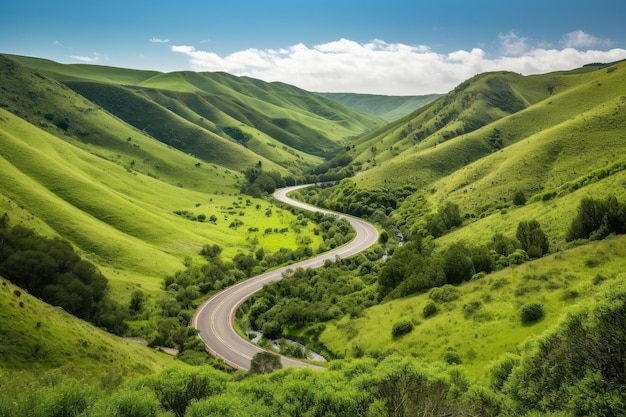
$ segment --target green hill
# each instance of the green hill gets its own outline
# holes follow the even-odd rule
[[[24,387],[13,402],[10,394],[0,395],[0,415],[33,415],[41,398],[50,408],[64,402],[73,386],[82,386],[82,412],[90,407],[102,416],[121,404],[140,404],[157,413],[200,415],[262,412],[266,415],[307,413],[371,415],[422,414],[435,402],[442,415],[524,415],[528,411],[581,410],[580,405],[620,411],[623,371],[614,371],[624,347],[623,302],[626,241],[624,235],[568,241],[568,229],[584,198],[603,199],[614,195],[614,213],[599,222],[602,228],[624,215],[626,174],[626,62],[529,77],[504,72],[481,74],[459,85],[454,91],[389,124],[291,86],[221,73],[163,73],[80,65],[63,65],[33,58],[0,55],[0,214],[7,212],[9,221],[70,242],[79,255],[93,262],[110,282],[111,296],[126,309],[133,293],[147,293],[147,307],[133,312],[132,330],[169,334],[168,326],[185,324],[202,292],[212,291],[247,276],[235,264],[267,258],[283,247],[312,253],[336,226],[321,230],[310,221],[266,201],[240,195],[244,168],[256,167],[297,176],[319,166],[329,154],[364,171],[330,188],[307,191],[315,203],[367,216],[384,227],[380,247],[314,271],[301,271],[258,293],[243,310],[255,324],[324,349],[330,358],[347,359],[330,363],[326,373],[287,370],[269,377],[227,376],[200,368],[184,369],[171,358],[108,335],[0,280],[0,384],[17,374]],[[547,254],[529,262],[515,230],[526,221],[537,221],[548,245]],[[185,339],[188,357],[202,363],[204,354],[184,325],[168,338]],[[199,249],[217,243],[225,260],[207,264]],[[528,322],[523,314],[529,305],[541,313]],[[96,395],[84,382],[97,385],[98,377],[105,381]],[[50,369],[64,375],[57,391]],[[470,262],[469,275],[457,279],[456,272]],[[513,251],[504,255],[496,251],[495,240]],[[476,274],[475,258],[489,265]],[[119,385],[127,376],[152,375]],[[610,393],[607,402],[588,393]],[[589,408],[587,414],[612,415]],[[170,365],[179,369],[153,374]],[[392,260],[380,261],[385,249]],[[544,364],[544,376],[533,361]]]
[[[281,168],[296,173],[321,162],[320,157],[327,155],[348,144],[354,138],[383,125],[381,119],[358,112],[350,108],[295,87],[279,83],[266,83],[246,77],[237,77],[223,73],[201,73],[189,72],[161,73],[96,66],[57,64],[53,62],[29,57],[9,56],[8,58],[65,84],[83,96],[136,128],[145,132],[167,144],[209,162],[214,162],[236,170],[241,170],[264,158],[278,164]]]
[[[115,290],[120,292],[141,284],[148,291],[158,291],[163,277],[182,268],[185,257],[197,258],[201,247],[206,244],[217,244],[225,248],[225,255],[230,258],[240,251],[249,251],[257,244],[272,252],[282,247],[298,247],[296,231],[292,229],[279,237],[245,231],[258,224],[281,230],[290,227],[291,215],[266,217],[264,213],[271,203],[259,200],[243,205],[236,196],[242,177],[220,163],[212,163],[180,151],[131,126],[75,92],[65,85],[5,57],[0,57],[0,77],[3,89],[0,98],[0,138],[2,145],[0,152],[3,180],[0,184],[0,212],[7,212],[13,221],[32,227],[46,235],[63,237],[99,266],[111,279]],[[223,152],[222,161],[243,168],[262,161],[265,169],[284,169],[234,142],[212,135],[215,140],[206,152]],[[166,127],[159,118],[164,115],[159,106],[150,101],[139,98],[131,104],[154,109],[155,125]],[[194,132],[187,121],[178,116],[170,116],[170,131]],[[192,221],[188,218],[200,215],[219,217],[215,223]],[[128,98],[133,94],[112,83],[110,89]],[[238,217],[244,227],[228,227]],[[199,139],[209,134],[194,127]],[[187,218],[176,213],[190,213]]]
[[[365,168],[372,168],[356,179],[360,186],[367,188],[405,184],[423,186],[452,173],[469,164],[515,143],[530,139],[536,134],[545,135],[558,125],[562,130],[579,131],[586,119],[596,120],[595,112],[603,113],[607,117],[614,112],[619,112],[620,98],[625,93],[623,80],[624,64],[616,64],[603,70],[581,73],[577,72],[524,77],[516,74],[502,73],[482,74],[462,84],[449,94],[412,114],[360,140],[355,147],[355,160],[362,163]],[[590,128],[589,135],[604,135],[604,129]],[[619,132],[619,117],[614,128]]]
[[[364,113],[373,115],[382,118],[388,122],[392,122],[409,114],[442,96],[444,94],[435,94],[416,96],[390,96],[366,94],[344,93],[318,93],[319,95],[336,101]]]
[[[605,199],[613,195],[617,204],[625,205],[626,163],[626,62],[574,71],[525,77],[508,73],[481,74],[464,83],[448,95],[387,126],[360,139],[349,153],[367,170],[331,188],[306,191],[310,202],[368,217],[387,228],[389,239],[385,246],[392,260],[373,264],[362,258],[345,263],[344,269],[355,264],[353,274],[336,272],[353,290],[335,298],[335,318],[305,326],[294,322],[287,332],[291,336],[313,341],[319,333],[318,347],[332,357],[349,358],[368,356],[382,358],[395,353],[457,364],[476,380],[489,381],[494,366],[509,356],[533,353],[533,341],[585,306],[594,305],[606,286],[624,283],[626,241],[623,235],[596,242],[587,240],[567,241],[568,231],[584,198]],[[501,242],[516,242],[519,223],[536,219],[549,242],[547,255],[520,265],[503,261],[493,242],[498,235]],[[441,265],[455,265],[454,250],[473,256],[481,247],[493,263],[486,271],[460,282]],[[315,313],[318,303],[283,284],[260,295],[278,305],[289,303],[274,294],[291,294],[294,305],[311,305],[310,311]],[[433,233],[432,222],[450,205],[457,208],[458,223]],[[546,316],[531,326],[519,320],[523,305],[540,303]],[[322,281],[324,274],[311,274],[312,293],[340,279]],[[270,310],[255,314],[263,320],[281,320],[280,314]],[[394,336],[394,326],[404,324],[411,329],[406,336]],[[447,282],[455,287],[429,292],[430,285],[440,286]],[[396,233],[401,232],[404,246],[399,248]],[[436,313],[425,313],[428,305],[434,304]],[[393,292],[383,292],[384,285],[392,286]],[[443,297],[448,289],[453,296]]]
[[[0,277],[0,303],[3,307],[0,312],[0,373],[8,371],[27,371],[37,375],[51,369],[64,368],[66,372],[80,378],[86,378],[95,383],[101,378],[118,378],[150,374],[171,367],[185,366],[171,356],[126,340],[108,333],[72,316],[61,309],[49,306]]]

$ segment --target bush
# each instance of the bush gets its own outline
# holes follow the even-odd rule
[[[397,322],[393,325],[392,330],[392,335],[394,338],[402,336],[409,333],[413,330],[413,323],[409,320],[403,320],[398,322]]]
[[[498,363],[494,365],[490,372],[490,386],[493,390],[498,391],[502,390],[505,383],[511,373],[515,367],[519,365],[520,361],[520,357],[511,355],[506,357]]]
[[[526,198],[523,192],[521,191],[517,191],[513,198],[513,203],[517,206],[521,206],[525,205],[526,201]]]
[[[566,240],[571,241],[582,238],[595,240],[602,239],[612,233],[621,234],[626,233],[626,205],[622,204],[612,195],[605,200],[595,200],[592,198],[583,198],[578,208],[578,214],[573,220],[567,234]]]
[[[270,352],[260,352],[255,355],[251,361],[250,373],[255,374],[259,374],[270,373],[276,370],[282,369],[282,365],[281,360],[279,356]]]
[[[545,314],[542,305],[537,303],[530,303],[523,306],[520,310],[520,317],[523,325],[530,324],[535,322],[541,319]]]
[[[451,285],[447,284],[443,286],[431,289],[429,293],[429,298],[434,301],[439,302],[449,302],[458,299],[460,296],[460,291],[455,287]]]
[[[436,305],[433,301],[429,301],[424,307],[423,310],[423,314],[424,318],[428,318],[431,317],[437,313],[438,309]]]
[[[450,350],[452,351],[446,351],[443,358],[446,363],[450,365],[458,365],[462,363],[462,361],[460,355],[455,351]]]

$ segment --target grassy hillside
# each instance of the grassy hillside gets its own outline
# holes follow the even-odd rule
[[[327,326],[320,338],[330,350],[343,357],[352,357],[356,352],[370,356],[385,356],[393,352],[416,356],[435,362],[444,360],[446,352],[453,351],[460,355],[462,366],[473,378],[488,380],[491,367],[509,354],[518,354],[524,345],[562,321],[569,312],[575,311],[582,305],[591,305],[604,285],[626,279],[626,237],[616,238],[557,253],[526,264],[492,273],[479,280],[459,286],[457,298],[447,301],[435,299],[438,311],[433,317],[424,317],[424,307],[433,300],[428,293],[389,302],[368,309],[358,318],[345,317]],[[544,306],[545,317],[534,325],[524,325],[520,319],[521,306],[536,301]],[[392,326],[402,320],[410,320],[414,325],[413,331],[403,337],[392,337]]]
[[[8,213],[10,217],[47,235],[63,237],[100,266],[118,291],[140,285],[148,291],[158,291],[163,277],[183,268],[183,260],[188,256],[195,258],[204,244],[217,244],[225,248],[224,256],[230,257],[241,251],[245,252],[261,246],[271,252],[283,247],[297,248],[299,234],[311,231],[311,226],[296,230],[289,227],[296,217],[276,209],[268,218],[265,214],[271,204],[260,200],[244,201],[237,196],[241,176],[229,169],[181,152],[128,125],[58,82],[5,58],[1,58],[0,77],[4,81],[0,101],[0,139],[3,145],[0,151],[3,179],[0,185],[0,211]],[[257,163],[261,158],[239,145],[217,138],[232,148],[226,150],[233,163],[245,162],[245,151],[252,155],[249,164]],[[216,223],[192,221],[188,217],[201,215],[218,217]],[[258,233],[259,227],[289,231],[278,235]],[[262,158],[264,169],[281,168]],[[181,130],[187,126],[186,121],[178,117]],[[322,241],[313,237],[312,246],[318,245]],[[189,213],[183,217],[174,212]]]
[[[0,374],[9,371],[27,371],[34,374],[41,374],[50,369],[63,368],[66,374],[73,375],[78,378],[85,378],[94,383],[109,378],[113,382],[125,377],[151,374],[170,367],[186,366],[170,355],[156,351],[147,347],[121,339],[76,318],[60,309],[48,305],[21,290],[2,278],[0,278],[0,325]]]
[[[386,280],[401,279],[404,289],[420,285],[428,280],[449,279],[437,274],[449,249],[460,242],[467,247],[489,246],[497,233],[514,242],[521,221],[537,220],[548,238],[549,254],[532,262],[505,267],[454,287],[457,295],[445,301],[421,288],[403,294],[418,294],[390,301],[380,289],[386,262],[375,266],[365,263],[356,268],[354,294],[337,298],[341,318],[327,322],[318,339],[337,357],[384,356],[397,352],[433,361],[458,361],[473,379],[488,381],[492,367],[508,356],[520,354],[527,345],[583,306],[593,305],[606,284],[624,282],[626,238],[617,235],[600,242],[566,241],[567,232],[584,198],[603,199],[613,195],[622,205],[626,200],[626,63],[618,63],[610,66],[529,77],[506,73],[482,74],[463,84],[447,96],[386,127],[359,140],[354,150],[355,159],[372,168],[353,178],[311,196],[312,201],[355,213],[364,212],[388,228],[390,241],[385,247],[393,257],[400,256],[408,275],[397,269],[384,276]],[[447,203],[458,206],[460,223],[436,238],[429,236],[428,224]],[[398,231],[415,246],[428,248],[433,264],[408,255],[396,246]],[[546,317],[531,325],[521,323],[520,308],[529,303],[542,304]],[[394,326],[400,322],[411,322],[413,330],[403,336],[392,336]],[[319,324],[306,327],[294,326],[296,336],[319,333]],[[431,317],[424,316],[424,308],[434,302],[438,312]],[[378,292],[380,305],[361,309],[373,300],[373,292]],[[414,193],[403,198],[405,187],[414,187]],[[514,203],[515,195],[521,193],[526,201]],[[374,274],[379,284],[370,284]]]
[[[336,101],[364,113],[373,115],[381,118],[386,121],[391,122],[401,118],[409,114],[442,96],[442,94],[435,94],[416,96],[389,96],[365,94],[345,93],[318,93],[319,95]]]
[[[524,77],[519,75],[502,73],[482,74],[462,84],[447,96],[390,125],[379,131],[360,140],[355,149],[355,160],[362,162],[364,167],[372,169],[356,179],[360,186],[368,188],[409,182],[418,186],[422,186],[449,174],[470,163],[512,144],[531,137],[534,133],[547,132],[549,128],[559,125],[565,130],[570,122],[572,128],[579,129],[583,118],[576,121],[569,120],[588,112],[589,117],[598,112],[609,114],[618,110],[619,101],[624,92],[624,64],[617,64],[610,67],[584,73],[558,74]]]
[[[118,69],[108,67],[63,65],[44,60],[26,57],[10,56],[9,58],[64,83],[82,95],[133,126],[174,147],[208,161],[239,170],[250,167],[260,159],[265,163],[269,160],[279,165],[282,169],[270,163],[266,167],[298,173],[321,162],[320,158],[348,144],[354,138],[385,124],[381,119],[363,114],[338,103],[294,87],[279,83],[265,83],[258,80],[221,73],[200,73],[190,72],[162,73]]]

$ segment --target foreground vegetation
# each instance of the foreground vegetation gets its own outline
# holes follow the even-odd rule
[[[473,416],[596,415],[600,416],[621,415],[626,411],[626,400],[623,389],[626,379],[623,364],[626,330],[624,318],[626,311],[626,288],[623,281],[602,285],[594,301],[570,314],[565,321],[539,338],[517,355],[510,355],[492,366],[488,385],[476,384],[456,365],[391,354],[383,359],[359,359],[333,362],[327,371],[285,369],[268,375],[226,374],[206,367],[167,370],[157,374],[128,380],[120,386],[106,390],[89,385],[73,376],[52,371],[39,377],[37,392],[27,388],[33,380],[25,374],[5,373],[1,378],[0,415],[31,417],[57,415],[112,416],[208,416],[256,415],[263,416],[312,415],[336,415],[347,416],[382,415],[396,416],[421,415],[440,416],[444,415]]]

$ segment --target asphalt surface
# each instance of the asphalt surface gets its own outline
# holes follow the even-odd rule
[[[210,352],[215,356],[222,358],[226,363],[234,368],[248,370],[252,359],[254,355],[265,350],[237,334],[233,326],[237,308],[247,299],[269,282],[280,280],[285,272],[299,268],[314,268],[322,266],[326,260],[335,261],[337,257],[344,258],[354,255],[368,248],[378,240],[378,232],[374,226],[360,219],[334,212],[317,208],[288,198],[287,194],[294,190],[307,187],[313,184],[308,184],[280,189],[274,193],[274,198],[280,201],[302,209],[334,215],[348,220],[356,232],[356,237],[348,244],[319,256],[270,271],[234,285],[216,294],[202,304],[192,318],[192,326],[199,330],[199,335]],[[308,367],[316,369],[323,369],[322,367],[281,356],[282,367]]]

